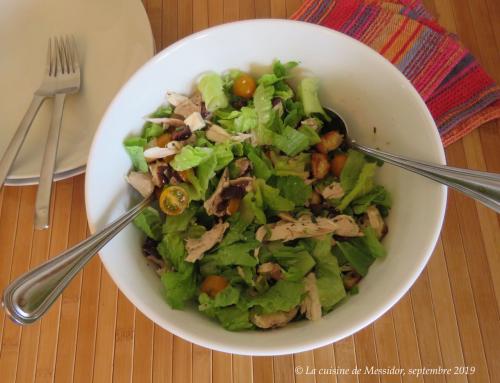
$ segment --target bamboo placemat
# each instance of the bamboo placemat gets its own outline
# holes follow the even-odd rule
[[[300,354],[276,357],[246,357],[211,351],[184,341],[159,328],[137,311],[117,289],[96,257],[64,292],[62,298],[41,321],[28,327],[18,327],[0,314],[0,382],[150,382],[340,382],[408,382],[412,381],[439,382],[500,382],[500,216],[452,190],[449,195],[446,218],[442,233],[430,263],[411,290],[395,307],[373,324],[354,335],[332,345]],[[42,232],[33,231],[33,213],[36,187],[5,187],[0,192],[0,289],[20,274],[82,239],[88,235],[83,195],[84,175],[57,183],[54,195],[51,230]],[[259,17],[287,18],[301,5],[299,0],[144,0],[158,50],[195,31],[228,21]],[[425,4],[448,30],[455,32],[496,80],[500,82],[500,3],[496,0],[425,0]],[[500,121],[487,124],[445,150],[450,165],[500,172]],[[367,368],[404,368],[407,375],[369,374],[354,375],[341,372],[357,367],[363,370]],[[409,375],[409,369],[438,368],[451,369],[451,375]],[[475,373],[466,375],[461,368],[475,369]],[[316,369],[316,374],[306,374],[307,369]]]

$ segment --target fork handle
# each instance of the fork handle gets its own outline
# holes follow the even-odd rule
[[[47,229],[49,226],[50,204],[52,191],[53,177],[54,172],[62,118],[65,98],[66,94],[55,94],[51,123],[48,134],[45,149],[40,175],[39,185],[37,191],[35,209],[35,229],[40,230]]]
[[[33,120],[46,96],[34,94],[32,101],[19,126],[6,149],[0,161],[0,187],[3,185],[9,173],[11,167],[14,162],[25,139],[33,121]]]

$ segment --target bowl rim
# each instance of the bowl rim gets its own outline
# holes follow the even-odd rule
[[[123,295],[140,311],[152,321],[167,331],[188,341],[213,350],[240,355],[266,356],[281,355],[303,352],[334,343],[359,331],[375,321],[390,309],[407,293],[426,266],[436,246],[443,225],[447,201],[447,187],[442,184],[439,193],[439,212],[436,227],[431,239],[422,251],[425,255],[400,289],[387,292],[383,302],[363,320],[358,320],[350,328],[333,335],[326,335],[320,340],[305,342],[292,346],[277,346],[271,345],[263,349],[249,344],[236,346],[227,344],[223,341],[207,341],[194,335],[183,327],[170,322],[167,327],[163,317],[151,310],[136,295],[130,286],[119,283],[118,273],[114,271],[114,268],[99,255],[106,270]],[[437,144],[439,163],[445,165],[446,159],[443,145],[433,118],[423,99],[408,79],[388,60],[372,48],[341,32],[322,26],[302,21],[283,19],[273,19],[267,18],[236,21],[215,26],[205,29],[187,36],[166,47],[157,53],[144,64],[124,83],[107,108],[94,135],[89,153],[87,164],[87,169],[93,169],[95,146],[105,128],[110,111],[114,109],[129,83],[158,62],[195,39],[201,38],[211,33],[245,24],[257,26],[262,25],[289,26],[327,32],[349,41],[362,49],[369,50],[374,57],[385,65],[389,64],[402,83],[405,83],[428,120],[433,127],[432,136],[433,144]],[[92,235],[96,232],[95,220],[91,211],[89,177],[85,179],[85,203],[89,229]]]

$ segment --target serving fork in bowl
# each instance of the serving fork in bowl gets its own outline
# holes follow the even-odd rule
[[[3,185],[26,137],[33,121],[45,98],[54,97],[54,107],[41,170],[36,202],[35,227],[41,229],[48,227],[50,198],[60,129],[65,96],[80,91],[80,67],[77,55],[75,39],[71,36],[50,38],[48,44],[47,57],[45,70],[41,85],[34,93],[31,103],[0,161],[0,186]]]

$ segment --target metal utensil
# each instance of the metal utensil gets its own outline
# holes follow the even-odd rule
[[[51,306],[74,277],[95,254],[133,220],[151,201],[152,197],[147,197],[103,229],[78,244],[30,271],[22,275],[4,289],[2,304],[9,317],[15,322],[22,325],[33,323],[43,315]]]
[[[57,70],[56,55],[53,54],[54,50],[52,39],[49,39],[45,72],[41,85],[34,93],[32,101],[18,128],[15,133],[10,142],[0,161],[0,187],[3,185],[25,139],[33,121],[41,105],[46,98],[54,95],[58,88],[58,81],[56,77]]]
[[[77,54],[75,38],[67,36],[64,38],[53,38],[53,44],[54,48],[51,53],[55,56],[56,67],[55,72],[56,88],[55,93],[52,117],[44,153],[36,199],[35,210],[35,229],[45,229],[49,227],[50,206],[53,178],[56,161],[56,155],[58,146],[64,103],[67,94],[77,93],[80,88],[80,68]]]
[[[359,144],[348,134],[348,129],[344,119],[337,113],[327,109],[328,114],[337,122],[336,127],[344,136],[344,141],[347,146],[370,156],[400,167],[446,185],[459,191],[477,200],[498,213],[500,213],[500,174],[472,170],[434,164],[427,162],[415,160],[402,156],[388,153]]]

